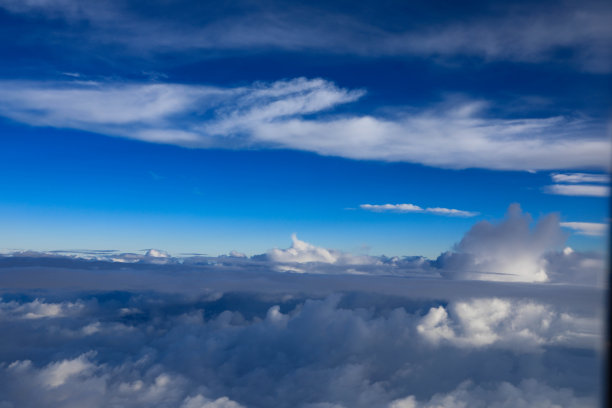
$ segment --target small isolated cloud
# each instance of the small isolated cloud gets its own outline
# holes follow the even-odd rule
[[[602,197],[606,197],[610,195],[610,190],[608,186],[596,185],[576,184],[572,185],[568,184],[556,184],[545,187],[544,191],[547,193],[552,194],[570,196],[579,196]]]
[[[380,205],[366,204],[361,204],[360,208],[368,211],[377,212],[387,212],[410,213],[427,213],[439,215],[461,217],[472,217],[478,215],[478,213],[469,211],[436,207],[430,208],[425,208],[412,204],[384,204]]]
[[[574,184],[593,183],[602,183],[607,184],[610,182],[610,178],[608,174],[601,174],[579,173],[553,173],[551,177],[555,183],[570,183]]]
[[[607,232],[608,228],[608,224],[604,223],[582,222],[562,222],[560,225],[565,228],[573,229],[577,234],[581,235],[594,236],[604,236]]]

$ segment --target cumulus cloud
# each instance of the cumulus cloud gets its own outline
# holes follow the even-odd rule
[[[327,111],[363,97],[363,90],[347,90],[321,79],[296,78],[292,80],[253,84],[245,87],[226,88],[173,84],[141,84],[78,82],[51,83],[3,81],[0,102],[0,115],[31,125],[69,128],[153,142],[203,148],[286,148],[356,159],[403,161],[448,168],[474,167],[511,170],[597,167],[606,169],[609,165],[610,142],[603,136],[602,126],[587,119],[558,117],[512,119],[492,118],[486,114],[487,104],[478,101],[458,100],[385,117],[366,115],[333,115]],[[440,213],[446,210],[432,208]]]
[[[603,333],[602,323],[593,307],[579,307],[561,298],[553,304],[523,291],[522,298],[491,297],[446,301],[423,295],[409,298],[378,295],[367,290],[321,297],[304,294],[245,292],[224,293],[220,298],[144,292],[52,293],[63,301],[87,305],[78,318],[53,319],[41,325],[31,320],[0,320],[0,329],[13,335],[0,338],[0,405],[25,407],[136,407],[227,408],[276,406],[282,408],[404,406],[409,402],[431,406],[453,399],[474,406],[512,406],[517,402],[557,401],[563,397],[584,407],[597,406],[601,384],[598,377],[603,359],[599,344]],[[129,325],[130,331],[112,330],[87,333],[81,329],[99,321],[108,327]],[[4,307],[16,309],[32,301],[25,292],[12,297]],[[135,315],[122,312],[127,308],[140,311]],[[590,302],[594,296],[584,293]]]
[[[134,276],[123,271],[125,279],[143,279],[139,271],[151,270],[161,272],[166,268],[178,276],[185,270],[227,273],[245,273],[249,276],[266,271],[291,272],[300,274],[394,276],[421,279],[442,279],[514,282],[529,282],[578,283],[582,285],[601,286],[605,284],[605,264],[601,253],[576,251],[564,246],[568,234],[562,228],[571,229],[581,234],[600,235],[605,233],[607,225],[598,223],[560,222],[557,214],[542,216],[534,226],[530,215],[523,213],[518,204],[513,204],[509,208],[505,218],[498,223],[483,221],[476,223],[454,247],[434,260],[421,256],[358,255],[305,242],[293,234],[290,248],[276,248],[250,257],[234,250],[228,255],[213,256],[193,255],[173,256],[161,250],[149,250],[144,253],[122,253],[115,251],[55,251],[48,253],[25,251],[8,253],[0,257],[0,267],[9,268],[32,266],[86,270],[93,268],[106,268],[113,270],[134,271]],[[49,277],[42,274],[32,279],[47,282]],[[183,275],[182,282],[199,278],[197,274],[187,279]],[[414,206],[405,204],[409,211],[415,211]],[[396,209],[395,205],[387,205],[383,209]],[[21,278],[14,276],[9,279],[21,282]],[[51,305],[48,310],[56,310],[59,306]],[[90,278],[84,274],[83,282]]]
[[[478,213],[469,211],[436,207],[425,208],[412,204],[384,204],[380,205],[366,204],[361,204],[360,208],[368,211],[379,212],[391,212],[408,213],[412,212],[421,213],[429,213],[439,215],[462,217],[472,217],[478,215]]]
[[[330,264],[353,265],[365,265],[378,262],[374,257],[364,256],[357,256],[347,253],[335,250],[331,250],[313,245],[298,239],[296,234],[292,234],[292,244],[290,248],[286,249],[280,249],[276,248],[268,251],[267,256],[272,262],[285,263],[319,263]]]
[[[530,228],[532,221],[530,214],[523,214],[519,204],[512,204],[507,211],[506,217],[500,224],[493,224],[487,221],[482,221],[474,225],[456,246],[454,251],[442,254],[437,260],[445,275],[451,277],[460,277],[470,279],[481,279],[505,281],[522,281],[541,282],[549,280],[544,255],[562,246],[566,238],[560,227],[558,214],[551,214],[540,218],[534,228]]]
[[[497,298],[485,298],[463,302],[457,302],[447,307],[440,306],[430,309],[417,326],[418,333],[434,344],[444,342],[460,347],[515,347],[522,350],[537,350],[539,345],[568,344],[578,344],[583,341],[587,344],[597,344],[597,334],[601,329],[598,317],[590,319],[578,318],[557,312],[550,307],[530,302],[514,302]]]

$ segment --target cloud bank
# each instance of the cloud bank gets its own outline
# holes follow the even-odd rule
[[[565,237],[556,214],[542,216],[535,224],[515,203],[501,222],[479,221],[452,250],[434,260],[418,257],[357,256],[301,241],[294,234],[291,247],[251,257],[238,253],[215,257],[195,256],[177,258],[160,250],[149,249],[141,254],[123,254],[112,251],[87,251],[83,254],[21,252],[0,256],[0,330],[11,335],[0,337],[0,407],[143,407],[216,408],[267,407],[417,407],[460,406],[488,407],[541,406],[596,407],[601,402],[604,326],[605,270],[603,254],[582,253],[563,246]]]
[[[0,260],[7,267],[43,264],[73,268],[90,268],[99,263],[106,265],[145,267],[153,265],[166,266],[179,270],[186,268],[215,271],[270,271],[320,275],[360,275],[391,276],[434,279],[475,280],[501,282],[541,282],[589,285],[603,287],[606,283],[604,254],[593,252],[579,252],[565,246],[568,233],[565,228],[582,235],[602,236],[607,230],[607,224],[582,222],[560,222],[558,214],[544,215],[534,223],[531,216],[523,212],[518,204],[511,204],[505,218],[497,222],[478,221],[453,248],[433,260],[420,256],[390,256],[357,255],[335,249],[321,247],[301,240],[293,233],[291,246],[285,249],[273,248],[265,253],[249,257],[233,250],[229,255],[213,256],[196,255],[176,257],[158,249],[150,249],[141,253],[122,253],[115,251],[57,251],[46,253],[27,251],[6,253]]]
[[[364,95],[364,91],[343,89],[326,80],[298,78],[268,83],[255,83],[247,87],[226,88],[173,84],[108,83],[75,81],[62,83],[3,81],[0,99],[0,115],[29,125],[67,128],[158,143],[164,143],[196,148],[254,148],[293,149],[353,159],[360,159],[410,162],[445,168],[464,168],[473,167],[503,170],[526,170],[592,168],[608,169],[611,146],[600,124],[581,118],[554,117],[513,119],[492,118],[487,115],[487,104],[481,101],[457,100],[430,107],[401,112],[385,117],[367,115],[335,114],[330,111],[343,104],[355,101]],[[605,187],[596,187],[597,194],[604,194]],[[562,191],[553,186],[552,191]]]
[[[368,407],[435,406],[445,400],[475,404],[470,406],[508,406],[518,401],[552,406],[563,398],[565,406],[596,407],[601,384],[595,376],[601,366],[601,322],[590,308],[589,313],[535,299],[485,298],[446,302],[374,295],[365,292],[323,297],[228,293],[213,297],[205,295],[180,296],[155,293],[105,292],[90,294],[47,294],[81,306],[77,314],[32,320],[23,313],[35,302],[61,307],[57,300],[34,298],[27,294],[12,294],[0,300],[4,313],[0,319],[0,329],[13,335],[2,337],[0,353],[0,405],[8,407],[111,407],[268,407]]]

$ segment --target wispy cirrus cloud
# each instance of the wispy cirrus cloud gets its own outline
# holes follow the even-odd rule
[[[179,4],[170,6],[160,2],[152,2],[151,7],[157,9],[159,13],[145,13],[116,0],[92,5],[88,2],[75,0],[31,1],[1,0],[0,7],[17,15],[65,19],[71,27],[82,28],[85,21],[90,42],[121,44],[131,53],[158,51],[186,52],[217,50],[267,49],[313,51],[356,54],[362,56],[398,56],[406,55],[442,59],[468,56],[479,58],[483,61],[509,61],[535,63],[554,61],[567,62],[578,69],[593,72],[607,72],[611,69],[609,45],[612,35],[609,23],[612,11],[605,2],[594,1],[531,5],[510,3],[503,7],[485,8],[468,18],[441,15],[441,21],[428,21],[427,9],[407,8],[401,24],[374,23],[364,15],[339,13],[335,9],[305,4],[279,7],[272,4],[233,3],[232,7],[194,8],[186,14]],[[177,25],[170,16],[181,15],[181,24]],[[146,34],[153,31],[159,33],[154,40]],[[73,35],[83,35],[78,29]],[[565,51],[565,57],[560,58],[561,51]],[[426,24],[418,24],[423,18]]]
[[[512,119],[488,117],[488,104],[482,101],[455,100],[428,107],[397,112],[390,116],[381,116],[332,113],[335,107],[361,99],[365,91],[344,89],[327,80],[297,78],[287,80],[230,88],[158,83],[153,84],[79,81],[56,83],[41,82],[3,81],[0,97],[0,115],[29,125],[68,128],[158,143],[165,143],[197,148],[279,148],[300,150],[354,159],[402,161],[446,168],[480,168],[518,170],[589,168],[608,168],[610,147],[600,124],[586,119],[559,117]]]
[[[478,212],[467,211],[461,210],[437,207],[431,207],[425,208],[412,204],[361,204],[360,208],[364,210],[375,212],[387,212],[410,213],[425,213],[448,216],[461,217],[472,217],[478,215]]]

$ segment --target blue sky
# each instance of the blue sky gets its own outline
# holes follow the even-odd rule
[[[558,5],[554,2],[497,4],[479,1],[460,7],[451,2],[405,4],[401,2],[325,3],[234,2],[221,4],[109,1],[94,6],[68,1],[23,2],[4,0],[0,2],[0,88],[0,216],[2,249],[116,249],[124,252],[157,247],[176,254],[193,252],[217,255],[234,249],[252,255],[288,245],[292,233],[324,247],[356,253],[436,256],[454,246],[476,221],[501,219],[511,203],[518,203],[535,218],[555,211],[567,223],[568,245],[581,250],[604,250],[606,234],[592,230],[609,219],[606,176],[609,166],[610,50],[609,6],[602,2]],[[370,212],[364,205],[411,204],[419,209],[401,212],[399,207]],[[455,217],[429,208],[469,211]]]
[[[265,408],[599,407],[604,406],[606,315],[611,142],[612,6],[608,0],[521,1],[381,0],[348,1],[42,0],[0,0],[0,332],[11,334],[0,338],[0,407]]]

